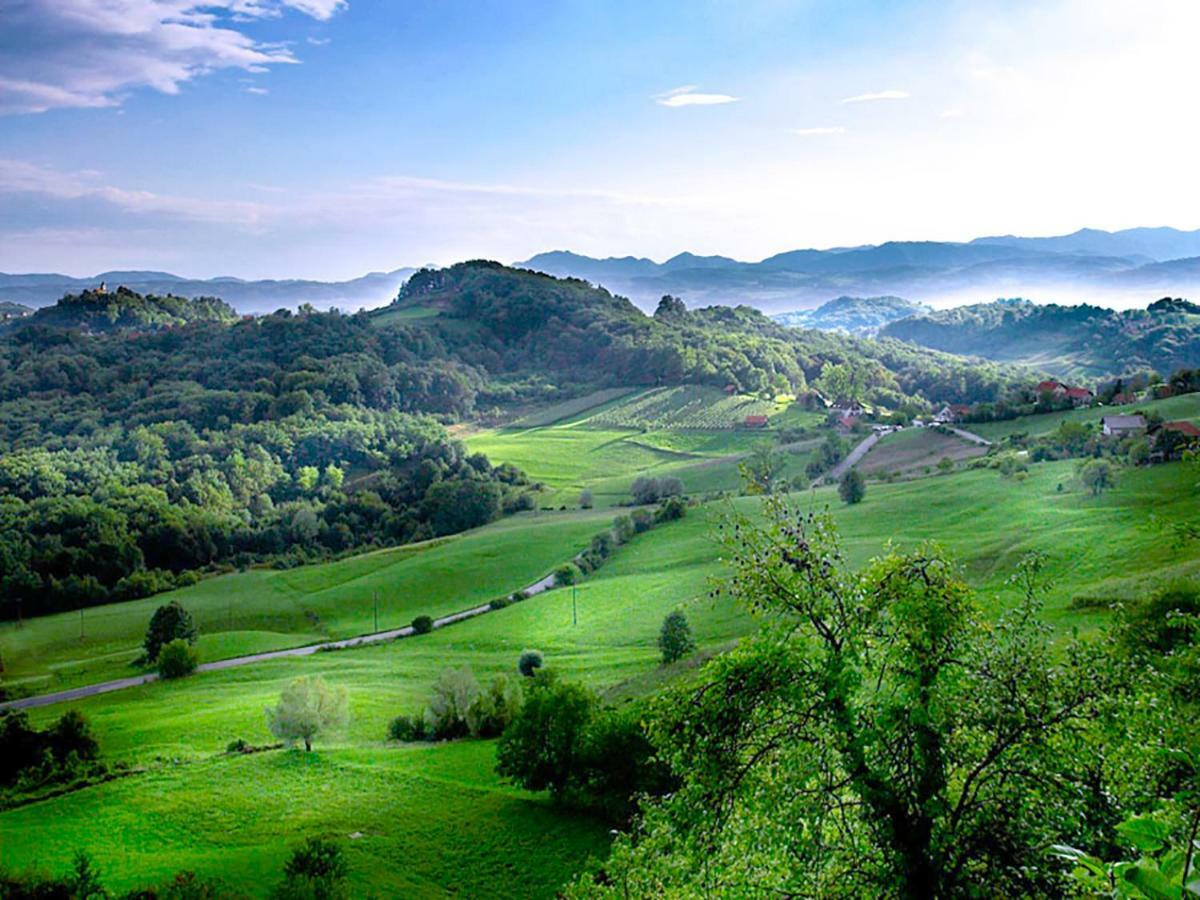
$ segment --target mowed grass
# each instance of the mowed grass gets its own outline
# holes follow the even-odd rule
[[[711,593],[712,579],[724,574],[713,527],[727,510],[756,512],[758,499],[742,498],[693,509],[686,518],[639,536],[573,592],[564,588],[422,637],[199,675],[181,682],[154,684],[73,704],[91,719],[107,756],[149,765],[148,772],[0,815],[0,846],[9,865],[63,868],[78,847],[93,853],[118,889],[184,868],[225,877],[260,894],[276,878],[289,845],[315,833],[338,839],[348,849],[354,892],[398,896],[547,897],[607,843],[607,829],[589,818],[563,815],[539,798],[504,786],[493,775],[494,743],[469,742],[414,748],[387,746],[383,739],[390,717],[421,708],[433,679],[446,667],[470,666],[483,683],[496,672],[513,672],[517,656],[525,647],[538,647],[567,678],[582,680],[617,700],[657,687],[665,680],[654,641],[663,616],[676,606],[686,611],[702,651],[718,652],[755,628],[755,621],[724,595]],[[1051,584],[1044,613],[1059,634],[1096,627],[1108,615],[1094,604],[1133,597],[1148,585],[1177,573],[1200,574],[1194,549],[1172,544],[1163,526],[1173,520],[1200,522],[1200,506],[1180,464],[1126,471],[1116,489],[1094,498],[1073,485],[1071,462],[1035,464],[1027,481],[1010,481],[988,469],[895,484],[871,484],[861,505],[845,507],[827,487],[792,497],[799,509],[829,507],[841,529],[848,558],[855,566],[884,551],[889,540],[904,548],[935,539],[961,563],[989,616],[1017,600],[1006,581],[1023,552],[1045,552]],[[313,673],[349,688],[352,724],[311,756],[277,751],[243,758],[219,753],[232,738],[268,741],[263,712],[289,678]],[[48,723],[66,707],[33,710],[35,723]]]
[[[439,616],[475,605],[529,585],[578,552],[609,519],[605,512],[541,513],[510,518],[461,535],[289,570],[253,570],[207,579],[194,586],[144,599],[86,609],[82,617],[77,613],[64,613],[0,626],[0,650],[5,664],[4,683],[21,685],[34,692],[44,692],[136,673],[131,667],[154,608],[177,599],[195,618],[202,634],[199,646],[202,660],[213,660],[375,631],[377,598],[379,631],[402,626],[421,614]]]
[[[1200,421],[1200,392],[1159,400],[1143,402],[1122,406],[1077,409],[1027,416],[1003,422],[979,423],[968,424],[963,427],[990,440],[998,440],[1015,433],[1025,433],[1033,436],[1046,434],[1055,430],[1065,421],[1093,424],[1098,424],[1102,417],[1109,415],[1131,415],[1136,413],[1153,411],[1158,413],[1166,420],[1177,420]]]

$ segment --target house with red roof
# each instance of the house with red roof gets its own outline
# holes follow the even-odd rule
[[[1035,389],[1039,394],[1048,393],[1055,395],[1065,394],[1068,389],[1066,385],[1060,382],[1052,380],[1039,382]]]
[[[759,428],[766,427],[768,423],[768,417],[765,415],[749,415],[745,417],[744,426],[750,428]]]
[[[1081,387],[1071,387],[1066,389],[1065,396],[1071,401],[1074,406],[1079,407],[1090,405],[1094,399],[1094,394],[1091,390]]]
[[[1152,462],[1165,462],[1182,458],[1184,450],[1200,443],[1200,428],[1188,421],[1170,421],[1152,429],[1152,450],[1150,458]]]

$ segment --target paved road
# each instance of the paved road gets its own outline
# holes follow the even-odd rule
[[[840,462],[829,471],[823,479],[828,483],[836,483],[851,468],[858,463],[861,459],[880,439],[880,434],[872,433],[861,442]]]
[[[354,647],[409,636],[414,631],[410,626],[321,643],[218,660],[198,665],[197,672],[217,671],[279,658],[307,656],[324,650]],[[109,681],[0,703],[0,710],[31,708],[71,701],[150,683],[158,679],[157,672]],[[484,604],[435,619],[432,627],[439,628],[490,612],[490,605]],[[552,573],[523,589],[527,595],[539,594],[553,586],[554,578]]]

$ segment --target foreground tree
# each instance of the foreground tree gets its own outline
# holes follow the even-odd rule
[[[197,651],[186,640],[176,639],[163,646],[159,654],[157,664],[160,677],[167,680],[182,678],[192,674],[196,669],[199,663]]]
[[[175,640],[181,640],[193,645],[198,637],[198,629],[190,613],[174,600],[157,608],[151,619],[144,640],[144,647],[148,662],[156,662],[163,646]]]
[[[1117,475],[1116,470],[1112,463],[1104,459],[1093,459],[1082,464],[1078,471],[1078,477],[1083,486],[1090,491],[1093,496],[1099,496],[1103,491],[1113,487],[1116,482]]]
[[[1091,723],[1098,694],[1105,690],[1094,651],[1083,645],[1052,653],[1038,614],[1036,565],[1028,566],[1023,602],[990,629],[980,621],[971,592],[935,547],[890,554],[856,573],[845,566],[831,519],[824,515],[799,515],[776,496],[767,500],[767,526],[739,517],[725,533],[733,571],[727,591],[769,622],[758,635],[706,666],[700,685],[678,690],[661,703],[652,724],[652,741],[683,783],[667,802],[647,806],[636,838],[619,837],[601,879],[580,881],[576,896],[872,896],[914,898],[974,896],[983,885],[988,896],[1046,896],[1061,893],[1063,872],[1047,863],[1045,848],[1085,820],[1096,794],[1079,774],[1078,740]]]
[[[348,697],[344,687],[330,688],[320,676],[294,678],[282,691],[277,706],[267,709],[268,724],[272,735],[290,745],[303,741],[306,752],[312,750],[312,741],[319,736],[344,727],[348,719]]]

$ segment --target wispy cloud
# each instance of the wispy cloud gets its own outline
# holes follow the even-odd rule
[[[892,100],[898,100],[907,99],[911,96],[909,92],[901,90],[882,90],[884,91],[870,92],[844,98],[839,102],[846,104]]]
[[[846,128],[842,126],[822,126],[820,127],[811,127],[790,129],[791,134],[804,137],[811,136],[837,135],[846,133]]]
[[[325,38],[307,37],[307,43],[313,46],[325,46],[331,43],[331,38]]]
[[[265,95],[269,94],[269,89],[256,86],[246,87],[244,92],[257,95]]]
[[[298,59],[288,47],[254,38],[242,29],[242,23],[277,17],[290,10],[324,21],[346,6],[345,0],[22,0],[5,6],[3,27],[0,31],[0,114],[33,113],[59,108],[98,108],[119,106],[131,91],[148,87],[166,94],[178,94],[184,84],[202,75],[225,68],[260,73],[272,65],[297,63]]]
[[[721,93],[707,93],[697,92],[698,85],[686,85],[655,95],[653,99],[660,105],[674,108],[690,106],[699,106],[718,105],[736,102],[741,98]]]

